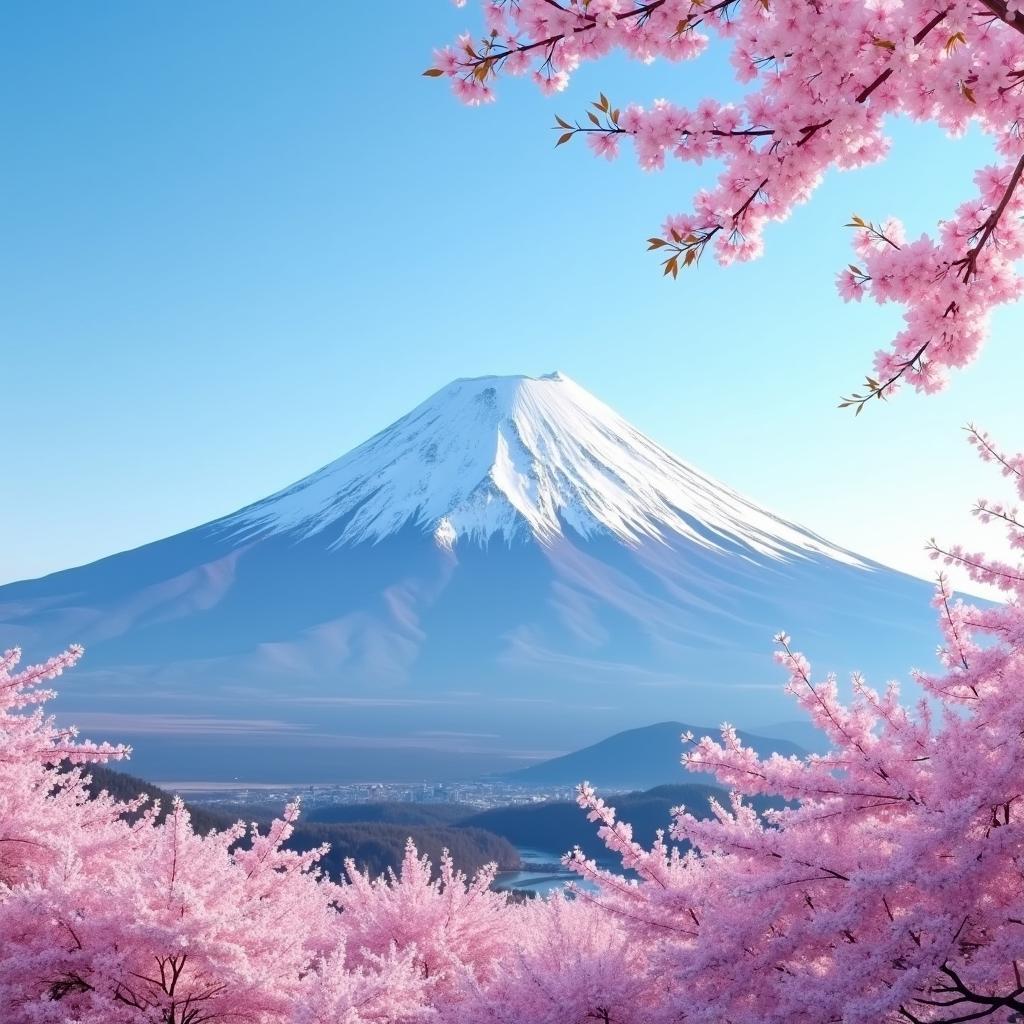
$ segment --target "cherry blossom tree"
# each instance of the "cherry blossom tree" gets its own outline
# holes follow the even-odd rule
[[[282,849],[297,810],[293,807],[263,835],[253,833],[246,844],[235,846],[245,832],[241,826],[202,837],[193,832],[186,809],[177,801],[161,824],[154,824],[155,808],[123,833],[104,859],[76,859],[44,886],[20,889],[0,909],[3,987],[12,1006],[31,1007],[33,993],[47,993],[39,1020],[65,1021],[72,1008],[84,1022],[160,1021],[164,1024],[198,1024],[209,1021],[279,1021],[285,1019],[300,990],[300,981],[319,955],[334,949],[337,914],[330,907],[330,887],[312,884],[306,873],[322,851],[300,855]]]
[[[530,901],[514,909],[514,927],[499,965],[482,980],[467,979],[458,997],[439,1009],[443,1020],[452,1024],[652,1024],[661,1018],[673,979],[654,975],[649,968],[647,941],[634,942],[619,921],[584,899],[566,900],[558,893],[546,899]]]
[[[979,608],[954,598],[944,578],[935,599],[943,631],[942,673],[914,672],[922,696],[914,709],[902,706],[896,683],[880,694],[854,675],[852,704],[842,703],[834,676],[818,682],[785,633],[777,638],[791,693],[829,738],[833,751],[825,756],[763,758],[742,745],[732,727],[694,743],[682,758],[687,769],[713,773],[734,792],[729,806],[715,805],[713,820],[701,820],[680,807],[670,837],[690,845],[684,854],[661,836],[650,850],[635,844],[630,830],[588,785],[578,797],[609,846],[643,881],[635,886],[575,854],[568,860],[602,888],[598,901],[637,942],[646,943],[651,968],[673,978],[680,990],[675,1009],[692,1023],[777,1024],[964,1022],[988,1017],[1003,1022],[1024,1011],[1024,569],[960,549],[933,546],[934,556],[1008,592],[1008,602]],[[984,433],[971,429],[969,436],[982,458],[996,463],[1024,498],[1024,456],[1004,455]],[[1024,550],[1024,523],[1016,506],[981,503],[974,510],[984,520],[1005,525],[1013,547]],[[770,792],[794,803],[759,817],[744,798]]]
[[[342,888],[337,898],[345,920],[345,940],[352,963],[361,964],[395,951],[409,953],[418,972],[430,982],[436,995],[451,994],[467,976],[480,979],[490,975],[509,947],[515,925],[514,912],[504,895],[491,890],[496,870],[494,864],[480,871],[472,880],[456,870],[448,852],[443,855],[436,878],[428,858],[419,856],[410,839],[399,871],[373,879],[350,860],[346,865],[349,884]]]
[[[431,985],[415,964],[415,950],[411,948],[400,954],[395,950],[382,957],[364,956],[370,967],[351,969],[345,964],[344,956],[336,954],[327,958],[303,979],[288,1024],[411,1024],[437,1018],[431,999]]]
[[[428,1008],[425,983],[410,951],[385,950],[378,956],[360,950],[358,965],[346,959],[345,917],[338,912],[340,888],[315,871],[323,849],[297,853],[284,849],[299,810],[294,804],[264,833],[241,824],[202,837],[194,832],[186,808],[177,800],[163,818],[158,807],[90,795],[81,766],[126,756],[128,748],[77,741],[74,730],[57,728],[41,709],[54,693],[40,686],[80,659],[80,647],[17,673],[18,651],[8,651],[0,661],[0,1019],[7,1024],[206,1024],[219,1021],[252,1024],[380,1024],[419,1020]]]
[[[17,884],[36,884],[67,861],[93,848],[102,853],[119,830],[116,826],[126,807],[103,795],[92,801],[84,785],[81,764],[124,758],[130,752],[128,747],[77,741],[75,729],[59,729],[41,708],[55,693],[42,685],[57,677],[81,659],[82,647],[73,647],[41,664],[16,671],[22,654],[16,648],[0,655],[0,893]],[[76,767],[62,773],[55,769],[63,761]]]
[[[623,0],[482,0],[487,29],[480,39],[466,33],[453,46],[437,51],[427,76],[448,77],[458,97],[471,105],[491,101],[501,76],[529,74],[546,94],[563,90],[578,66],[618,51],[641,62],[695,60],[716,36],[729,47],[734,75],[748,90],[736,104],[708,97],[688,107],[661,99],[648,106],[620,105],[602,94],[581,118],[555,118],[559,145],[584,137],[596,155],[614,159],[623,140],[629,140],[643,169],[661,170],[669,158],[699,163],[712,158],[722,166],[715,183],[697,193],[689,212],[668,217],[659,233],[648,239],[668,276],[697,264],[708,247],[721,264],[760,256],[766,224],[785,219],[796,205],[807,201],[829,168],[849,169],[880,161],[888,154],[885,120],[889,114],[936,122],[955,136],[974,123],[994,139],[996,162],[976,172],[976,195],[939,223],[934,234],[908,240],[898,220],[853,218],[855,260],[837,274],[842,298],[903,305],[903,325],[888,347],[877,352],[866,386],[841,402],[859,412],[869,400],[887,398],[904,382],[925,393],[943,388],[949,371],[973,360],[986,336],[992,309],[1019,296],[1022,285],[1013,265],[1024,253],[1022,178],[1024,170],[1024,6],[1016,0]]]

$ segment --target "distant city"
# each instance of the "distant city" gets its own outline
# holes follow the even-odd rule
[[[370,782],[315,784],[235,784],[228,782],[161,782],[161,786],[180,794],[184,798],[211,806],[281,803],[298,796],[307,808],[336,805],[393,803],[454,804],[485,810],[493,808],[575,798],[575,786],[557,784],[524,786],[500,780],[474,780],[446,782]]]

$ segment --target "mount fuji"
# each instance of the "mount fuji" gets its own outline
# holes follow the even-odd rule
[[[61,688],[58,712],[92,737],[129,741],[136,747],[134,770],[155,778],[299,781],[443,778],[509,770],[656,720],[730,721],[749,729],[793,716],[772,654],[772,634],[784,627],[821,670],[865,670],[880,684],[938,642],[927,584],[861,557],[769,512],[667,452],[566,375],[459,379],[344,457],[264,500],[190,531],[43,578],[0,586],[0,648],[17,644],[38,659],[74,641],[87,646],[86,659]]]

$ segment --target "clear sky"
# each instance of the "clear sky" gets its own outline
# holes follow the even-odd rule
[[[898,321],[898,310],[842,305],[831,282],[849,258],[847,217],[903,215],[913,235],[972,193],[972,173],[990,151],[981,137],[950,142],[930,127],[895,125],[893,157],[875,169],[830,177],[807,207],[769,232],[765,258],[723,271],[709,262],[675,282],[664,280],[642,243],[715,169],[674,166],[660,175],[643,174],[628,155],[613,165],[594,160],[581,144],[553,150],[553,113],[575,114],[602,88],[617,103],[735,91],[720,54],[682,67],[607,61],[578,75],[567,94],[545,100],[526,81],[506,81],[493,108],[463,109],[442,83],[421,77],[433,48],[480,19],[441,0],[354,3],[335,0],[185,0],[164,4],[52,2],[2,5],[0,213],[0,444],[7,494],[0,508],[0,581],[39,575],[189,528],[255,500],[342,454],[457,376],[564,370],[670,449],[767,506],[848,546],[911,571],[930,571],[920,551],[927,537],[970,538],[968,506],[980,493],[1001,497],[1000,481],[976,466],[958,428],[973,418],[1012,445],[1024,446],[1022,310],[1004,310],[980,362],[938,399],[906,395],[855,418],[835,408],[837,395],[857,385]]]

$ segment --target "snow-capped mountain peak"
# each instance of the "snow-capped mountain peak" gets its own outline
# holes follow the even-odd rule
[[[96,562],[0,588],[0,649],[16,645],[44,654],[75,640],[89,649],[87,665],[61,702],[74,721],[136,746],[138,771],[153,778],[177,779],[184,764],[200,778],[287,781],[469,778],[514,767],[548,752],[584,745],[612,730],[664,720],[761,722],[783,720],[782,680],[770,665],[771,638],[783,625],[830,668],[881,678],[942,638],[934,628],[929,585],[857,557],[762,509],[666,451],[573,381],[560,375],[457,380],[369,441],[294,485],[239,512]]]
[[[229,517],[224,526],[247,534],[293,532],[306,537],[326,531],[331,547],[378,541],[410,525],[432,535],[438,545],[449,549],[461,542],[528,539],[547,544],[569,530],[583,537],[607,533],[626,543],[676,534],[710,548],[729,540],[776,559],[817,553],[852,564],[861,564],[855,556],[765,511],[660,447],[568,376],[557,372],[542,376],[492,376],[456,380],[348,454],[288,488]]]

